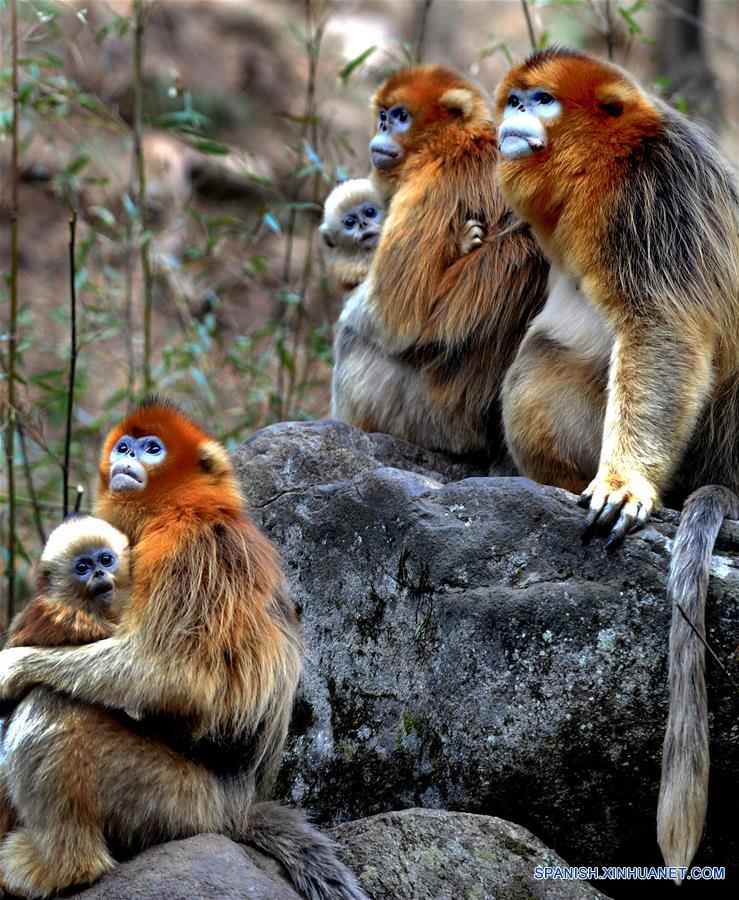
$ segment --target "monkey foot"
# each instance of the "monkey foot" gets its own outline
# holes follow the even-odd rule
[[[589,510],[582,528],[581,535],[583,541],[588,541],[596,534],[607,535],[605,547],[609,550],[617,547],[628,533],[632,533],[644,527],[655,506],[657,493],[653,486],[642,476],[637,473],[631,473],[627,476],[619,476],[611,473],[599,473],[582,494],[578,500],[579,505]]]
[[[14,896],[26,898],[42,898],[49,897],[74,884],[89,884],[114,868],[114,863],[101,839],[98,847],[90,846],[84,860],[72,860],[70,854],[71,840],[68,846],[62,845],[58,854],[50,847],[41,847],[29,831],[21,829],[8,835],[0,848],[0,884],[5,891]]]
[[[463,226],[460,238],[460,253],[464,255],[481,246],[484,235],[484,229],[481,221],[470,219]]]

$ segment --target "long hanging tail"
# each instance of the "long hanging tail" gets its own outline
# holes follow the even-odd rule
[[[303,811],[285,806],[275,802],[259,802],[249,809],[238,835],[231,835],[240,841],[251,843],[273,857],[283,865],[298,892],[308,900],[369,900],[349,869],[337,858],[332,841],[311,824]]]
[[[686,500],[674,542],[668,585],[668,598],[673,608],[669,646],[669,711],[663,748],[662,771],[657,817],[658,842],[667,866],[688,867],[701,840],[706,815],[709,763],[707,704],[704,666],[705,648],[689,623],[705,638],[705,609],[709,578],[709,567],[714,544],[724,518],[739,518],[739,498],[726,487],[710,484],[697,490]]]

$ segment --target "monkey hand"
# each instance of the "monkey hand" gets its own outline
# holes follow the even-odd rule
[[[459,251],[461,256],[466,255],[473,250],[481,246],[484,235],[483,223],[475,219],[469,219],[465,223],[461,230],[459,241]]]
[[[611,549],[619,545],[627,534],[641,529],[650,517],[657,501],[657,492],[654,486],[643,476],[633,470],[623,474],[616,473],[613,469],[601,469],[580,497],[578,503],[589,510],[584,523],[581,534],[583,540],[587,541],[596,533],[607,534],[606,549]]]
[[[38,653],[37,648],[27,647],[16,647],[0,651],[0,711],[7,702],[12,707],[35,685],[28,669],[27,660]]]

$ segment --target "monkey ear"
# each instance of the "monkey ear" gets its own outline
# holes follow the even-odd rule
[[[52,588],[51,573],[50,567],[42,562],[37,567],[35,575],[35,584],[37,593],[40,594],[50,593]]]
[[[623,113],[627,100],[625,93],[619,89],[618,85],[606,85],[596,92],[596,99],[601,110],[606,113],[611,117],[616,118],[620,117]]]
[[[319,231],[325,244],[330,248],[335,248],[336,244],[332,234],[330,230],[324,226],[320,226]]]
[[[439,101],[441,106],[447,108],[452,115],[467,121],[481,122],[490,120],[490,114],[483,99],[477,94],[467,88],[451,88],[443,94]]]
[[[219,475],[230,473],[231,467],[228,455],[224,447],[215,441],[207,441],[200,446],[199,451],[199,464],[201,469],[208,474]]]

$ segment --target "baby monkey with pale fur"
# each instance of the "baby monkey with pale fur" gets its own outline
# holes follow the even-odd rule
[[[118,621],[121,608],[128,596],[130,587],[129,543],[125,535],[103,520],[92,516],[76,516],[60,524],[49,536],[37,568],[36,580],[37,596],[12,620],[5,647],[82,645],[110,637]]]

